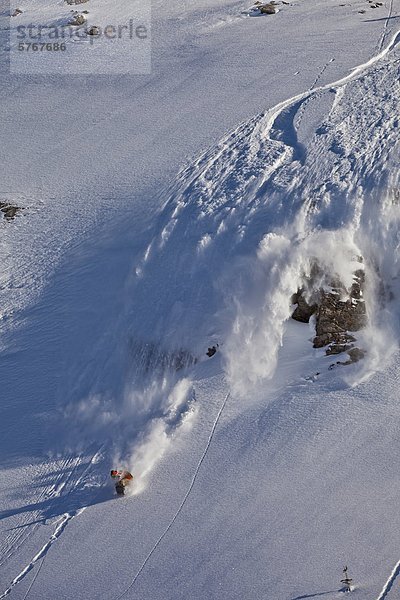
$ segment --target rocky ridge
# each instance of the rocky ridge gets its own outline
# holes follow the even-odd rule
[[[362,258],[359,256],[360,268],[355,270],[350,288],[346,287],[337,275],[329,275],[322,273],[318,263],[314,263],[309,277],[305,278],[303,287],[298,290],[292,297],[292,303],[296,306],[291,317],[299,322],[308,323],[313,316],[315,320],[315,336],[313,340],[313,348],[326,348],[325,355],[336,355],[345,352],[350,356],[349,361],[339,364],[348,364],[359,360],[364,356],[365,351],[357,347],[354,333],[364,328],[367,322],[366,307],[364,297],[365,271],[362,265]]]

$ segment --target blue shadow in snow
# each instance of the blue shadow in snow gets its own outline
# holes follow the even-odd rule
[[[295,597],[290,600],[304,600],[314,598],[318,598],[322,596],[328,595],[333,593],[337,593],[338,591],[342,591],[344,590],[335,590],[320,592],[318,592],[314,594],[309,594]]]
[[[80,509],[113,500],[113,493],[108,486],[98,488],[89,487],[82,490],[72,491],[65,496],[61,496],[54,498],[50,498],[34,503],[29,504],[16,508],[4,510],[0,512],[0,520],[23,513],[31,513],[35,514],[40,513],[40,516],[36,519],[20,526],[14,527],[9,529],[19,529],[31,525],[39,523],[45,523],[47,520],[56,518],[61,516],[67,512],[74,513]]]

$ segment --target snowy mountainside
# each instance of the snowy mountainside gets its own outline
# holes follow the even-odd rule
[[[154,187],[154,206],[125,209],[125,215],[91,225],[80,216],[76,227],[63,205],[53,230],[82,235],[62,249],[49,240],[38,290],[18,291],[19,271],[3,279],[4,308],[12,308],[12,290],[21,301],[16,312],[7,311],[2,334],[2,368],[4,400],[1,518],[1,597],[29,598],[270,598],[340,598],[340,570],[348,561],[357,597],[371,600],[396,597],[399,523],[397,474],[399,241],[398,60],[397,1],[386,7],[369,51],[353,52],[350,73],[326,56],[312,76],[304,75],[302,89],[272,91],[256,116],[246,117],[235,111],[236,125],[217,143],[209,130],[209,149],[199,153],[205,139],[193,133],[200,158],[190,161],[169,186]],[[368,354],[359,364],[331,369],[332,357],[312,348],[313,326],[291,322],[291,299],[315,259],[327,272],[337,273],[345,284],[351,283],[358,255],[364,258],[367,282],[368,327],[358,335]],[[20,218],[7,225],[2,243],[8,248],[10,260],[30,268],[18,246],[33,226]],[[207,44],[217,32],[244,24],[245,18],[221,20],[222,7],[211,5],[202,15]],[[106,474],[116,464],[129,468],[136,479],[130,496],[116,500]],[[97,214],[89,193],[71,197],[72,207],[85,199],[89,216]],[[324,18],[324,3],[308,3],[307,10]],[[49,204],[43,221],[49,228],[56,209]],[[219,343],[217,355],[207,359],[205,349]],[[160,148],[150,160],[148,175],[165,148]],[[294,28],[299,2],[287,17]],[[91,178],[102,168],[91,159]],[[192,78],[190,68],[178,85]],[[20,423],[18,440],[15,425],[17,413]],[[153,142],[159,135],[154,129],[149,135]],[[48,233],[38,228],[39,240]]]
[[[167,205],[159,237],[152,241],[136,269],[139,289],[144,279],[143,304],[148,296],[149,279],[159,285],[164,272],[168,282],[167,306],[173,305],[170,322],[164,317],[169,309],[161,305],[163,340],[176,333],[180,342],[191,329],[183,323],[182,332],[176,328],[177,310],[179,323],[199,319],[198,327],[206,323],[205,340],[216,333],[223,322],[229,331],[217,332],[228,339],[222,350],[231,366],[232,376],[243,382],[254,369],[254,377],[270,375],[274,368],[273,358],[281,342],[282,328],[289,315],[291,295],[301,283],[300,277],[309,270],[310,259],[317,258],[328,272],[339,274],[344,282],[351,283],[357,256],[362,255],[367,263],[372,324],[380,320],[383,328],[388,322],[385,312],[392,310],[389,328],[382,333],[372,327],[370,361],[378,360],[380,335],[385,348],[398,340],[398,330],[392,328],[398,321],[396,302],[386,302],[390,296],[398,294],[398,241],[399,210],[395,194],[398,187],[398,62],[384,57],[397,45],[400,37],[396,33],[375,64],[357,67],[351,76],[289,100],[241,126],[184,173],[171,193],[171,203]],[[298,141],[295,128],[311,100],[325,94],[331,103],[328,112],[305,146]],[[383,317],[376,295],[385,287]],[[183,315],[173,302],[178,286]],[[178,240],[185,240],[185,251],[177,255]],[[215,310],[226,300],[226,310]],[[192,280],[203,283],[193,289]],[[191,299],[182,303],[182,293]],[[164,262],[173,269],[159,268]],[[248,252],[259,244],[257,252]],[[159,319],[155,313],[147,318]]]

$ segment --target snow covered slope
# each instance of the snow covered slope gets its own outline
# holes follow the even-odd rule
[[[359,599],[395,598],[398,593],[398,464],[399,218],[399,0],[372,9],[362,0],[346,3],[298,0],[271,17],[247,18],[243,3],[152,6],[153,67],[151,75],[100,79],[4,75],[2,135],[4,198],[26,208],[13,221],[1,222],[1,404],[0,597],[49,599],[60,598],[260,598],[292,600],[339,597],[342,566],[348,563]],[[290,298],[314,260],[350,283],[358,254],[365,258],[369,323],[360,340],[369,353],[359,364],[330,369],[333,360],[311,346],[312,327],[290,321]],[[136,479],[130,498],[116,498],[106,476],[113,465],[129,467]],[[204,355],[208,346],[219,342],[221,350],[210,360]],[[46,3],[20,5],[40,12]]]

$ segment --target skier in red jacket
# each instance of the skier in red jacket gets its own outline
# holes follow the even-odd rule
[[[131,484],[133,480],[133,477],[131,473],[125,470],[111,470],[110,476],[115,480],[116,480],[115,487],[117,494],[121,495],[125,495],[125,488]]]

